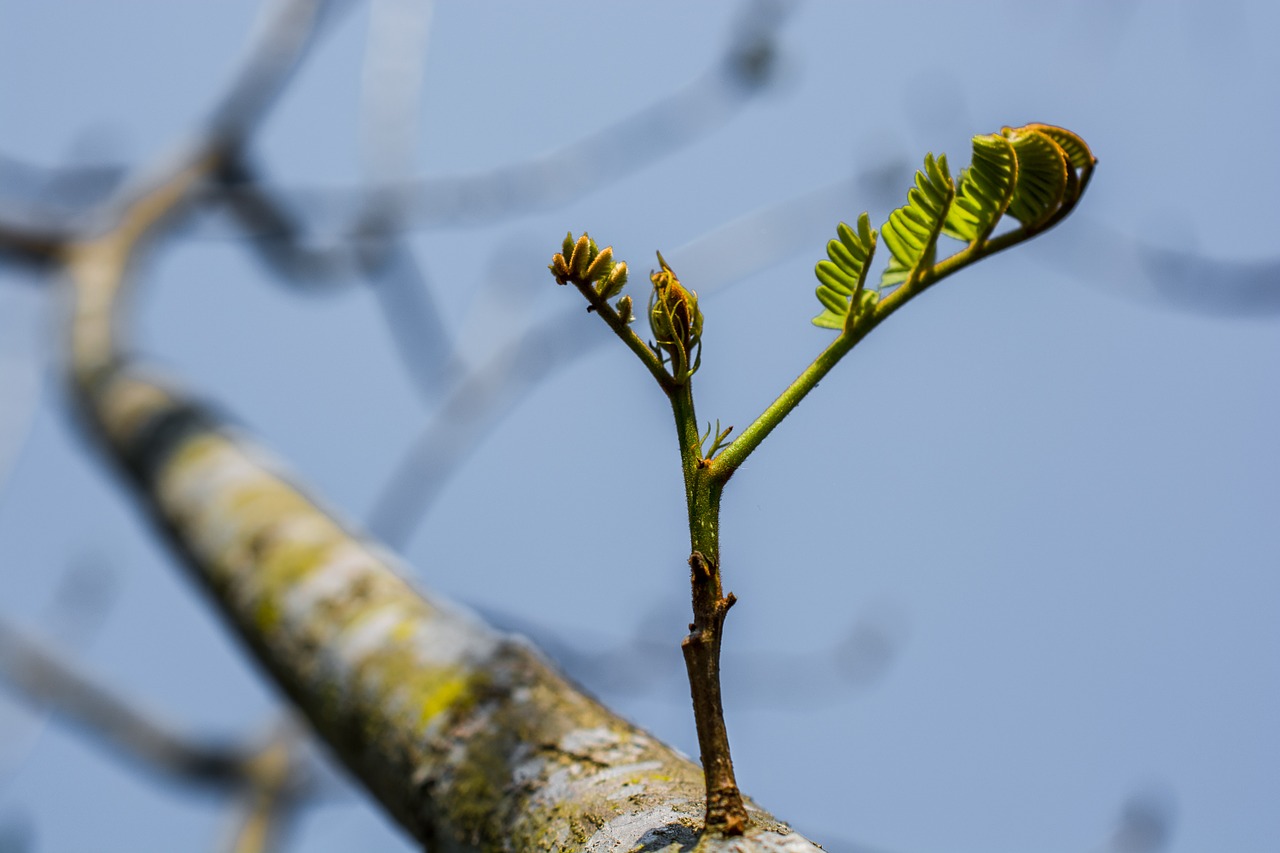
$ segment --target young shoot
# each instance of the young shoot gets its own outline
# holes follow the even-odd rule
[[[687,290],[659,252],[659,270],[652,272],[647,316],[653,340],[645,342],[631,329],[632,303],[621,291],[627,282],[626,264],[614,260],[612,248],[599,249],[588,235],[567,236],[549,267],[559,284],[574,284],[588,301],[588,310],[598,314],[646,366],[670,401],[676,427],[688,511],[693,621],[683,643],[706,786],[706,832],[721,835],[741,835],[750,827],[746,806],[736,784],[721,701],[719,659],[725,617],[736,598],[723,592],[719,543],[719,507],[724,486],[743,462],[816,385],[866,335],[900,307],[946,277],[990,255],[1032,238],[1057,224],[1074,209],[1090,180],[1096,161],[1083,139],[1062,127],[1032,124],[972,138],[972,164],[953,178],[945,156],[927,155],[903,206],[893,211],[878,232],[863,212],[853,228],[842,222],[815,270],[821,312],[812,319],[814,325],[837,332],[836,338],[734,441],[727,441],[733,427],[699,430],[691,379],[701,364],[703,317],[695,292]],[[881,242],[891,255],[874,288],[867,285],[872,260]],[[939,261],[938,242],[944,235],[962,246]],[[996,229],[1007,217],[1011,226],[996,235]]]

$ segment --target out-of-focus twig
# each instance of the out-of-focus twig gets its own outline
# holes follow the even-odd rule
[[[276,0],[269,4],[257,22],[254,36],[250,40],[224,94],[211,108],[200,137],[229,148],[240,146],[285,89],[318,37],[327,30],[327,25],[353,8],[356,0]]]
[[[298,770],[299,733],[291,722],[277,727],[271,738],[256,754],[250,768],[250,780],[237,796],[231,830],[225,843],[220,849],[230,853],[266,853],[278,849],[281,837],[286,831],[303,800],[304,791],[299,784],[302,777]]]
[[[286,0],[270,4],[252,47],[226,93],[199,134],[173,156],[143,172],[94,213],[105,228],[95,227],[87,233],[46,233],[18,223],[0,223],[0,252],[34,263],[58,264],[64,269],[76,299],[70,360],[78,392],[91,397],[93,384],[122,355],[114,313],[133,252],[179,211],[195,186],[243,143],[245,136],[266,111],[318,32],[317,23],[330,5],[322,0]],[[22,698],[49,710],[142,766],[190,782],[230,789],[255,782],[261,766],[275,767],[255,750],[242,745],[202,742],[180,735],[139,710],[9,626],[0,621],[0,669]],[[291,768],[288,786],[301,791],[301,781]]]
[[[857,615],[840,640],[826,647],[790,652],[767,649],[725,651],[724,667],[770,673],[767,679],[739,681],[725,687],[735,707],[787,705],[797,692],[803,692],[810,707],[843,700],[876,684],[896,660],[906,637],[906,620],[893,608],[878,607]],[[563,666],[570,675],[596,691],[614,695],[642,695],[686,702],[681,689],[686,677],[683,661],[671,639],[682,625],[668,618],[675,610],[668,601],[657,602],[638,623],[632,636],[611,647],[597,638],[564,636],[527,617],[481,609],[488,622],[529,637]]]
[[[485,363],[466,372],[445,395],[425,427],[396,466],[393,475],[381,491],[366,521],[371,531],[383,541],[395,547],[402,547],[461,463],[472,455],[481,440],[500,422],[501,415],[512,410],[520,398],[559,369],[605,341],[604,336],[588,336],[579,341],[572,333],[572,322],[579,312],[557,314],[531,327],[513,343],[502,348]]]
[[[1107,847],[1105,853],[1160,853],[1168,848],[1172,839],[1176,813],[1173,796],[1163,789],[1138,790],[1126,799]]]
[[[1183,309],[1211,315],[1233,317],[1274,317],[1280,314],[1280,260],[1272,258],[1249,261],[1214,258],[1195,253],[1141,246],[1139,250],[1143,265],[1158,296]]]
[[[117,163],[85,163],[71,162],[65,165],[38,165],[0,153],[0,187],[4,188],[0,200],[0,215],[11,221],[20,215],[21,221],[51,232],[67,231],[73,224],[75,217],[109,197],[126,174],[128,169]]]
[[[59,250],[66,242],[68,235],[62,231],[24,222],[0,221],[0,259],[31,266],[42,267],[52,264]]]
[[[20,699],[72,725],[142,769],[185,784],[211,787],[233,793],[237,799],[235,825],[226,849],[240,853],[265,853],[299,803],[317,793],[310,766],[301,760],[299,734],[294,724],[279,725],[269,741],[259,746],[246,742],[211,742],[180,734],[121,698],[0,619],[0,676]]]
[[[433,0],[374,0],[370,5],[370,17],[361,82],[361,143],[365,177],[373,183],[396,183],[411,174],[415,166],[429,30],[434,8]]]
[[[565,310],[532,326],[476,367],[453,366],[443,372],[454,380],[425,426],[400,459],[366,519],[372,531],[392,546],[403,547],[452,476],[507,413],[538,384],[612,339],[605,335],[581,334],[574,328],[582,313],[577,310]],[[705,296],[808,247],[813,231],[825,235],[832,219],[882,199],[888,177],[898,175],[897,164],[885,164],[848,179],[745,216],[670,253],[680,270],[693,270],[685,276]],[[815,253],[821,245],[820,240],[812,245]]]
[[[351,189],[291,188],[259,185],[223,188],[219,193],[238,206],[237,195],[269,195],[277,206],[283,204],[329,223],[350,221],[351,211],[363,210],[371,196],[404,215],[393,219],[403,228],[425,228],[486,222],[561,205],[632,173],[722,126],[769,81],[776,66],[777,35],[795,3],[756,0],[745,5],[727,48],[708,71],[664,99],[590,135],[530,160],[475,174],[444,178],[423,178]],[[349,233],[361,230],[348,224],[318,229],[328,233]],[[258,231],[261,236],[281,236],[268,231]]]
[[[300,210],[317,210],[316,199],[301,198],[264,185],[243,154],[225,160],[218,173],[219,194],[270,269],[286,281],[310,290],[364,278],[373,286],[403,363],[425,401],[435,400],[452,345],[426,276],[409,245],[399,235],[405,228],[500,216],[562,203],[627,173],[723,124],[742,103],[769,80],[776,61],[776,35],[793,3],[776,0],[753,0],[739,16],[729,47],[715,69],[676,94],[607,129],[532,161],[465,178],[425,181],[407,178],[421,58],[404,58],[405,51],[415,47],[420,55],[429,12],[403,8],[388,0],[376,8],[366,66],[365,104],[368,186],[337,197],[348,222],[340,229],[345,237],[322,245],[309,245]],[[469,199],[486,199],[475,217],[456,215],[475,206]],[[394,85],[375,84],[391,75]]]
[[[226,786],[242,784],[249,775],[246,769],[254,754],[238,745],[198,741],[176,732],[117,696],[5,622],[0,620],[0,674],[14,689],[15,695],[39,708],[48,710],[67,723],[73,725],[113,748],[117,753],[149,770],[160,772],[185,781]]]
[[[1069,235],[1046,244],[1037,256],[1082,282],[1093,283],[1111,293],[1148,303],[1157,303],[1188,313],[1228,318],[1273,318],[1280,313],[1280,261],[1273,257],[1248,260],[1212,256],[1195,251],[1164,249],[1122,232],[1118,227],[1082,218]]]
[[[361,280],[366,281],[375,295],[403,364],[423,399],[435,400],[440,387],[440,374],[448,358],[451,339],[425,273],[397,224],[379,217],[394,217],[394,210],[368,207],[360,232],[341,242],[322,246],[308,246],[302,228],[291,211],[266,194],[236,192],[227,197],[228,209],[243,223],[259,259],[277,278],[302,292],[311,293]],[[240,156],[228,159],[219,170],[218,181],[231,186],[252,185],[257,175],[242,151]]]
[[[245,57],[237,64],[232,80],[210,112],[199,133],[169,157],[135,173],[92,217],[100,222],[118,221],[121,212],[152,192],[156,181],[167,179],[184,164],[198,164],[193,178],[203,179],[243,143],[248,132],[262,118],[298,66],[320,29],[320,23],[351,5],[352,0],[278,0],[267,5]],[[0,256],[18,262],[43,265],[57,261],[61,252],[85,230],[6,220],[0,222]]]

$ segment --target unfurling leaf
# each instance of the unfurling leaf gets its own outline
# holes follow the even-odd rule
[[[610,272],[599,284],[598,291],[602,299],[610,299],[622,291],[628,281],[628,270],[626,262],[620,262],[613,266]]]
[[[986,239],[1008,207],[1013,196],[1018,174],[1018,162],[1013,145],[1004,136],[993,134],[973,137],[973,159],[971,165],[962,172],[955,199],[944,224],[944,234],[971,244]]]
[[[955,194],[955,185],[948,171],[945,154],[935,159],[931,153],[925,157],[925,169],[916,173],[914,187],[908,192],[908,204],[892,212],[882,229],[884,242],[891,252],[891,258],[880,280],[879,291],[885,287],[915,281],[925,269],[933,265],[937,240],[941,232]]]
[[[948,171],[945,157],[928,155],[908,194],[908,204],[894,211],[879,233],[891,256],[874,294],[864,288],[876,234],[863,213],[856,233],[842,222],[837,228],[840,239],[828,242],[828,260],[819,261],[814,272],[820,282],[816,294],[824,309],[812,322],[822,327],[848,332],[866,312],[874,312],[886,289],[901,285],[912,294],[973,261],[1034,236],[1060,221],[1078,202],[1097,162],[1080,136],[1062,128],[1043,124],[1031,124],[1018,128],[1004,128],[1001,133],[973,137],[973,163],[960,174],[958,187]],[[939,236],[944,234],[966,245],[943,260],[936,259]],[[1019,226],[993,237],[996,228],[1006,213],[1019,222]]]
[[[613,268],[613,252],[612,247],[608,247],[598,252],[591,261],[584,274],[585,279],[592,282],[597,281]]]

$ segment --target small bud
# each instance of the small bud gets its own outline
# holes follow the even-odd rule
[[[572,231],[568,232],[562,244],[562,253],[566,258],[571,256],[575,241],[572,236]]]
[[[592,247],[588,236],[585,232],[572,248],[572,254],[568,261],[568,265],[573,278],[579,281],[583,280],[591,260],[590,256]]]
[[[563,254],[558,253],[553,256],[552,261],[548,268],[553,274],[557,283],[561,285],[566,284],[569,279],[569,270],[568,265]]]
[[[593,282],[605,276],[611,269],[613,265],[613,252],[612,247],[607,247],[601,250],[591,262],[585,272],[584,277],[586,281]]]
[[[619,300],[616,306],[618,314],[624,325],[629,324],[634,320],[632,302],[631,296],[626,295]]]
[[[602,298],[609,299],[621,292],[628,280],[628,270],[625,262],[618,262],[612,269],[600,288],[600,294]]]
[[[700,360],[700,340],[704,316],[697,307],[697,294],[684,288],[659,252],[658,254],[662,270],[650,274],[653,287],[649,304],[649,320],[657,344],[665,350],[671,359],[673,377],[679,382],[685,381],[695,371]]]
[[[659,252],[658,256],[662,269],[650,275],[654,289],[651,300],[650,319],[655,337],[660,344],[673,345],[678,342],[687,352],[700,336],[702,328],[702,315],[697,306],[697,295],[685,289]]]

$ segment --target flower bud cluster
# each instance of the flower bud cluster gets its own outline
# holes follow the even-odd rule
[[[628,274],[626,262],[614,262],[612,246],[600,250],[585,232],[575,241],[570,232],[564,239],[561,252],[554,255],[549,268],[558,284],[564,285],[571,282],[578,285],[591,286],[601,299],[608,300],[619,294],[627,282]]]

